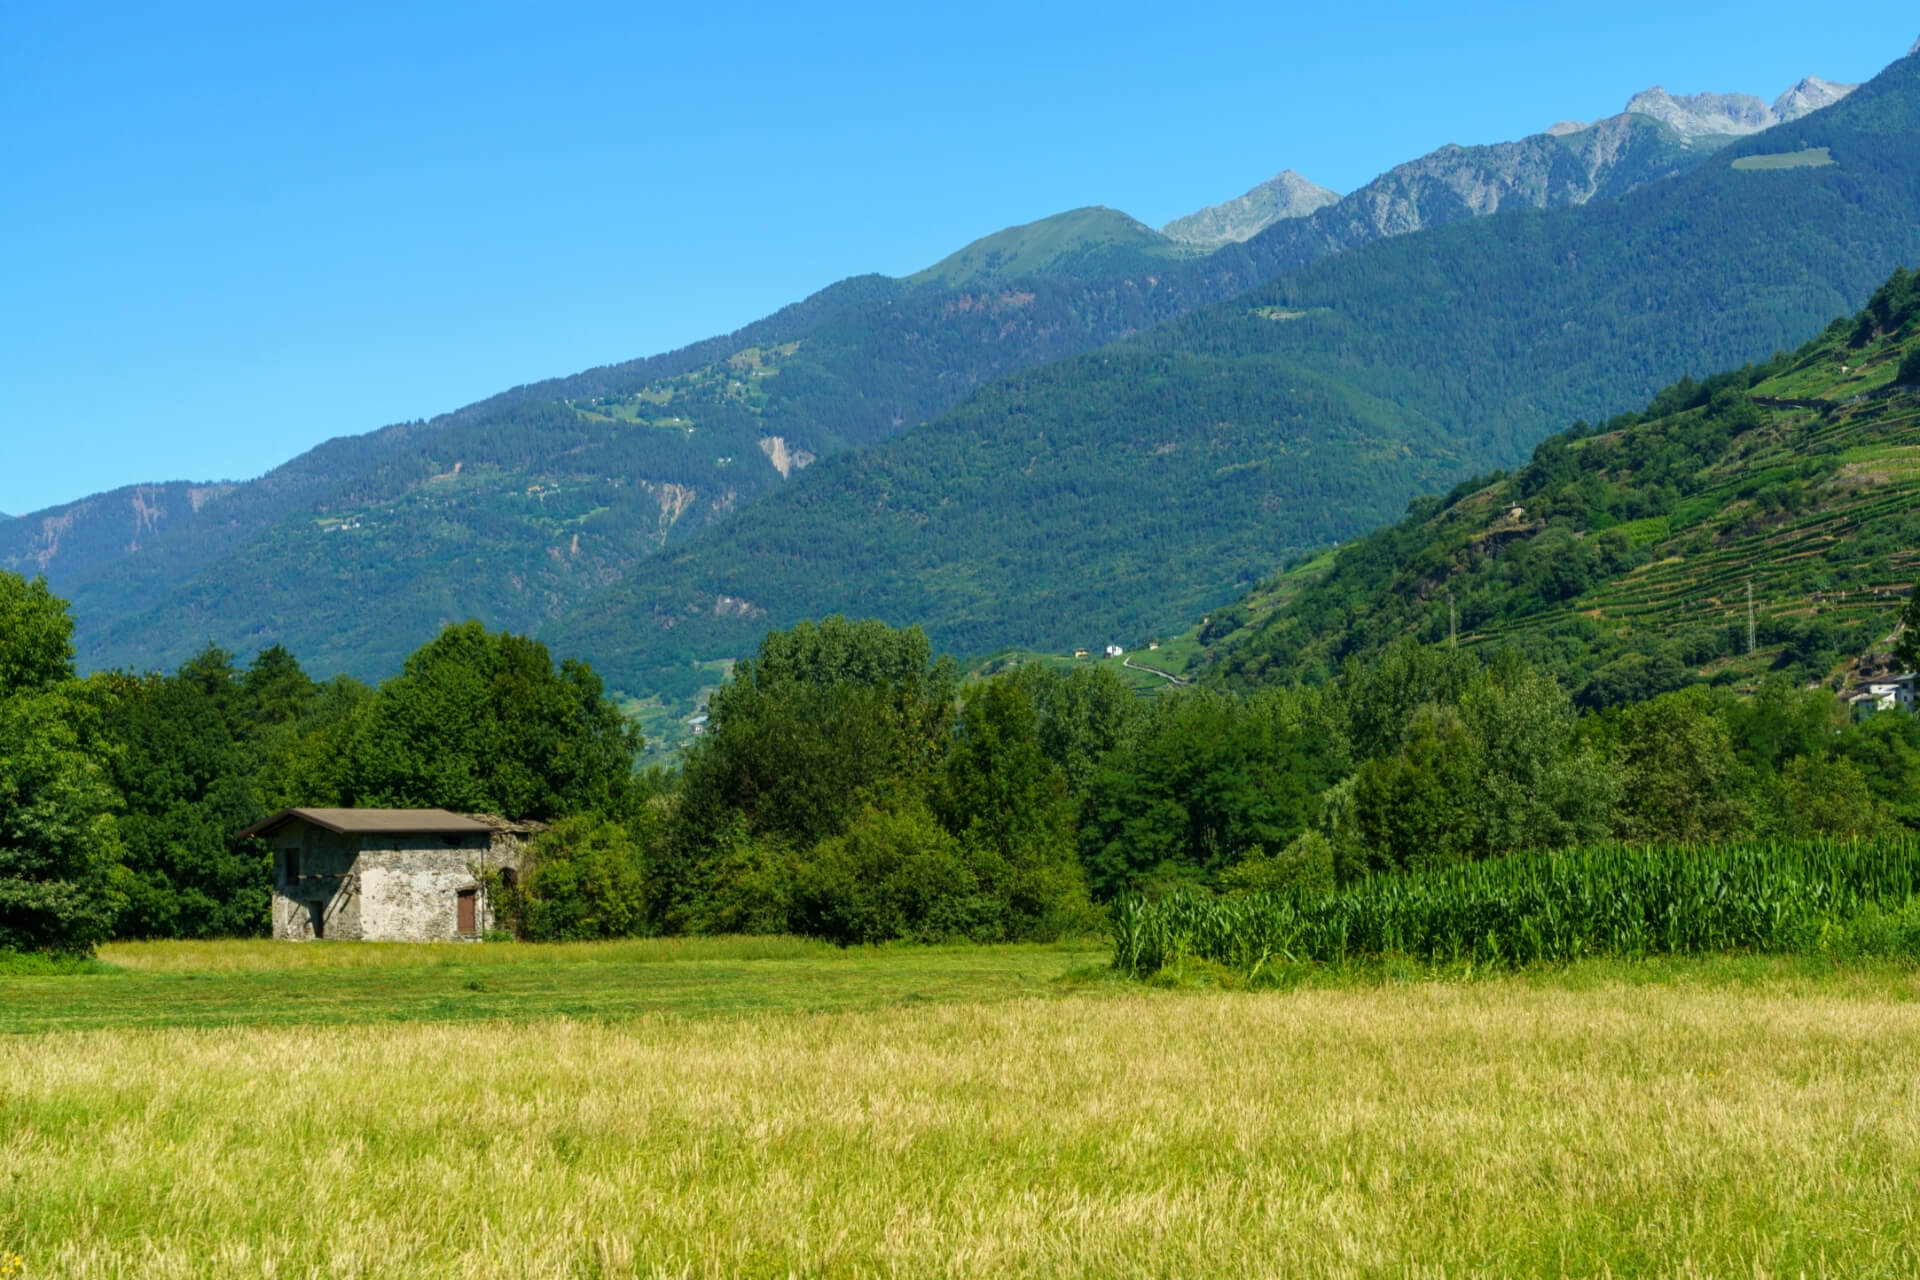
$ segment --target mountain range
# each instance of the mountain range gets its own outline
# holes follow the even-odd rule
[[[743,650],[764,627],[852,607],[925,624],[939,645],[967,654],[1014,646],[1066,649],[1173,632],[1295,553],[1357,536],[1391,519],[1408,497],[1523,458],[1551,426],[1609,417],[1680,377],[1765,359],[1818,333],[1833,315],[1860,306],[1895,267],[1920,260],[1920,61],[1905,60],[1834,107],[1729,145],[1683,175],[1580,206],[1475,218],[1354,248],[1095,352],[1004,379],[924,428],[820,464],[742,519],[636,567],[616,586],[551,627],[562,649],[590,653],[623,684],[661,687],[694,660]]]
[[[1794,346],[1920,249],[1914,224],[1913,66],[1903,61],[1859,93],[1807,79],[1765,111],[1791,122],[1739,138],[1755,101],[1640,95],[1625,115],[1494,146],[1442,148],[1339,199],[1290,175],[1156,232],[1116,210],[1084,209],[989,236],[910,278],[854,277],[735,333],[660,356],[515,389],[443,417],[335,440],[250,483],[133,485],[0,526],[0,566],[45,574],[73,601],[87,665],[171,665],[210,640],[241,652],[282,641],[318,670],[381,675],[442,622],[468,617],[538,633],[605,668],[622,689],[686,692],[771,623],[841,609],[927,623],[941,642],[966,649],[1158,630],[1228,598],[1292,551],[1365,532],[1415,493],[1523,452],[1571,416],[1610,414],[1676,376]]]

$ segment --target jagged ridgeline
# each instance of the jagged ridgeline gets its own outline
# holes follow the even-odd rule
[[[1920,280],[1902,269],[1858,316],[1837,321],[1806,347],[1762,365],[1668,387],[1644,411],[1551,437],[1515,473],[1466,482],[1444,499],[1419,499],[1405,520],[1330,554],[1298,563],[1256,592],[1250,604],[1282,600],[1225,643],[1216,678],[1238,686],[1325,678],[1348,658],[1364,660],[1396,641],[1446,642],[1456,629],[1461,646],[1511,646],[1556,669],[1590,706],[1635,701],[1699,679],[1749,680],[1775,670],[1806,681],[1827,678],[1852,659],[1882,648],[1920,571]]]
[[[587,654],[623,689],[661,688],[696,661],[746,653],[767,627],[844,611],[924,624],[938,646],[959,653],[1052,649],[1178,632],[1207,610],[1231,601],[1288,556],[1365,534],[1400,516],[1409,497],[1524,458],[1559,425],[1631,409],[1683,374],[1702,376],[1798,346],[1868,299],[1897,265],[1920,259],[1920,60],[1906,59],[1833,107],[1734,144],[1689,173],[1580,208],[1485,217],[1357,248],[1111,347],[1000,381],[923,429],[819,463],[750,513],[647,563],[547,633],[558,649]]]

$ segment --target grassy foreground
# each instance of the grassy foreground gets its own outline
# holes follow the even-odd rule
[[[0,1033],[103,1028],[220,1027],[330,1023],[631,1018],[653,1012],[706,1015],[858,1009],[887,1003],[997,998],[1048,991],[1065,969],[1096,970],[1108,961],[1108,949],[1094,942],[1061,947],[967,947],[845,951],[822,942],[776,939],[673,939],[554,945],[291,944],[262,941],[114,944],[101,949],[100,960],[110,971],[0,980]]]
[[[1890,1276],[1920,1274],[1920,976],[1907,968],[1757,959],[1580,965],[1465,981],[1398,981],[1386,970],[1283,992],[1165,991],[1086,979],[1086,956],[1037,948],[840,953],[781,943],[605,948],[148,947],[110,951],[117,972],[0,980],[0,1009],[14,1027],[52,1018],[38,991],[60,991],[80,1029],[0,1035],[0,1254],[21,1253],[29,1276],[1509,1276]],[[605,1003],[615,983],[673,985],[591,1019],[556,1015],[529,986],[486,1020],[380,1021],[369,1003],[210,1026],[215,1008],[243,1014],[264,983],[326,987],[454,983],[479,972],[510,985],[518,973]],[[230,995],[172,1018],[166,1006],[194,986]]]

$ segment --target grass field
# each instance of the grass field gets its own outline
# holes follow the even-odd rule
[[[1832,166],[1834,162],[1829,147],[1806,148],[1797,152],[1740,157],[1732,162],[1732,168],[1742,171],[1768,171],[1785,169]]]
[[[1323,973],[1288,991],[1151,990],[1102,976],[1103,950],[1014,948],[850,952],[775,941],[558,947],[116,946],[99,972],[0,979],[0,1178],[0,1255],[19,1252],[31,1277],[338,1276],[1902,1276],[1920,1273],[1920,976],[1908,968],[1762,959],[1579,965],[1481,979],[1443,970]]]

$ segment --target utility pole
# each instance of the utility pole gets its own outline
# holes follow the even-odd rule
[[[1752,580],[1749,578],[1746,583],[1747,599],[1747,612],[1748,654],[1750,658],[1756,651],[1756,637],[1755,618]]]

